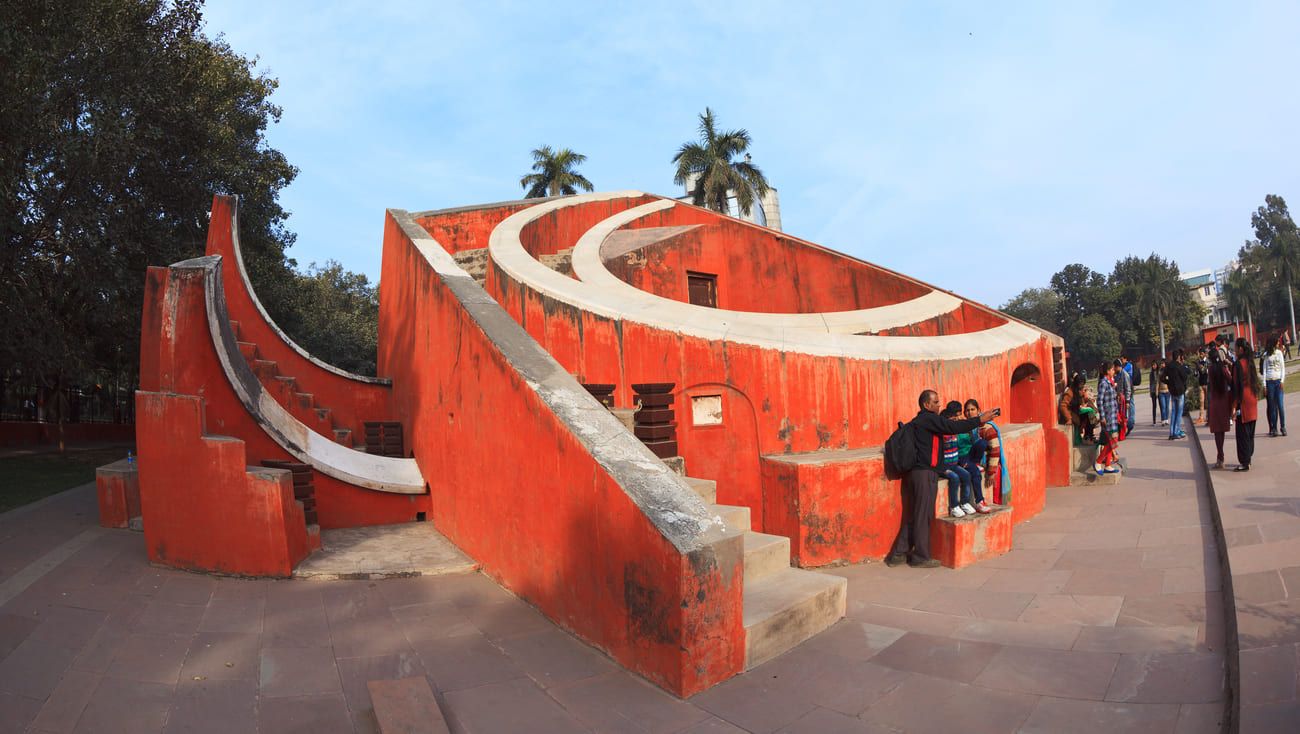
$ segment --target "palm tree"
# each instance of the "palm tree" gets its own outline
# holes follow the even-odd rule
[[[589,192],[594,190],[593,185],[587,178],[576,171],[575,167],[585,162],[588,157],[566,148],[555,151],[547,144],[531,152],[534,162],[532,167],[535,172],[523,176],[520,180],[521,187],[527,189],[526,198],[539,198],[548,196],[571,195],[576,194],[579,188]]]
[[[751,143],[750,135],[745,129],[717,132],[714,114],[708,107],[699,117],[700,141],[684,143],[672,160],[677,166],[674,182],[678,184],[691,184],[692,203],[723,213],[728,213],[728,198],[736,196],[740,216],[749,216],[756,197],[763,197],[770,188],[760,169],[751,162],[749,154],[739,161],[733,161],[734,157],[745,154]]]
[[[1169,267],[1154,253],[1144,261],[1136,282],[1130,287],[1134,289],[1139,311],[1149,314],[1154,314],[1158,320],[1161,355],[1162,359],[1166,357],[1166,347],[1164,319],[1172,314],[1180,299],[1185,295],[1186,287],[1179,277],[1176,267]]]
[[[1263,294],[1257,273],[1251,272],[1244,266],[1240,266],[1229,273],[1224,286],[1225,294],[1229,310],[1237,317],[1244,313],[1247,317],[1248,323],[1248,333],[1253,344],[1255,336],[1255,331],[1253,327],[1253,311],[1258,310],[1263,298]]]

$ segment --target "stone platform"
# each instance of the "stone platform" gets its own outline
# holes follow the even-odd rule
[[[470,572],[477,569],[477,564],[452,544],[429,523],[408,523],[404,524],[328,530],[322,531],[322,548],[311,555],[294,570],[294,578],[327,579],[361,579],[441,575]]]

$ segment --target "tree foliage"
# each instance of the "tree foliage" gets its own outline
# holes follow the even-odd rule
[[[1120,354],[1121,346],[1118,332],[1102,314],[1093,314],[1077,319],[1067,337],[1067,343],[1071,358],[1071,371],[1093,370],[1104,360],[1112,360]]]
[[[534,172],[521,177],[520,184],[526,191],[525,198],[540,198],[550,196],[573,195],[580,189],[590,192],[594,189],[593,184],[584,176],[576,171],[576,167],[587,160],[586,156],[565,148],[554,150],[547,144],[530,152],[534,160],[532,167]]]
[[[1023,291],[1001,307],[1002,311],[1014,317],[1048,331],[1056,333],[1059,329],[1059,310],[1060,297],[1051,288],[1030,288]]]
[[[377,288],[373,286],[365,275],[347,271],[336,261],[328,260],[322,268],[314,263],[294,280],[295,288],[291,326],[297,343],[322,360],[354,373],[373,376],[376,372],[378,312],[379,308]]]
[[[1250,218],[1257,239],[1245,243],[1239,254],[1242,264],[1255,269],[1268,277],[1271,287],[1266,289],[1266,310],[1271,304],[1274,313],[1280,310],[1284,315],[1283,321],[1291,326],[1293,341],[1295,336],[1294,288],[1300,275],[1300,234],[1283,197],[1276,195],[1266,195],[1264,204]]]
[[[714,113],[708,107],[699,117],[699,141],[683,143],[671,161],[677,165],[674,182],[680,185],[690,182],[692,203],[728,214],[728,198],[735,196],[740,216],[749,216],[756,199],[765,195],[770,187],[763,173],[746,155],[743,160],[733,160],[738,156],[745,154],[752,142],[750,135],[745,129],[718,132]]]
[[[245,263],[258,294],[274,318],[299,340],[300,309],[316,318],[324,314],[304,305],[305,289],[284,252],[294,243],[277,196],[297,173],[282,154],[265,143],[264,132],[281,114],[270,98],[278,83],[222,41],[203,35],[199,0],[0,0],[0,171],[0,370],[50,386],[109,371],[130,385],[138,368],[139,330],[145,268],[202,254],[212,193],[241,194],[240,221]]]
[[[1051,288],[1059,297],[1058,306],[1057,329],[1059,333],[1070,333],[1075,322],[1085,316],[1098,313],[1102,301],[1106,283],[1105,276],[1084,265],[1075,263],[1068,265],[1053,275],[1050,281]]]

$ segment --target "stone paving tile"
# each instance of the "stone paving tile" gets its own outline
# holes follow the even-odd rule
[[[1000,592],[977,589],[956,589],[940,588],[923,602],[917,605],[917,610],[952,614],[957,616],[993,619],[1013,620],[1018,618],[1035,596],[1031,593]]]
[[[308,648],[262,648],[260,659],[260,693],[263,698],[274,697],[296,697],[333,694],[337,692],[341,695],[342,688],[332,649],[328,647]]]
[[[554,624],[537,610],[527,603],[515,603],[490,605],[470,619],[471,623],[490,640],[494,640],[546,631],[554,629]]]
[[[1221,655],[1212,653],[1143,653],[1121,656],[1105,698],[1110,701],[1149,703],[1207,703],[1223,700],[1225,680],[1224,662]]]
[[[466,734],[494,734],[499,732],[526,731],[538,734],[571,734],[577,732],[588,732],[593,730],[575,718],[531,681],[526,679],[517,679],[445,693],[446,707]]]
[[[977,619],[963,623],[951,632],[951,636],[958,639],[987,642],[1004,645],[1014,645],[1052,649],[1066,650],[1071,649],[1082,628],[1078,625],[1061,623],[1049,624],[1015,621]]]
[[[197,630],[201,632],[227,632],[261,634],[263,627],[264,607],[265,603],[264,599],[256,596],[228,598],[217,598],[215,591],[214,598],[207,606]]]
[[[44,703],[32,724],[33,729],[55,732],[68,732],[72,731],[94,692],[101,682],[102,676],[95,674],[78,671],[68,671],[54,691]]]
[[[142,613],[133,626],[135,633],[191,635],[197,632],[205,611],[205,605],[178,604],[156,599],[146,604]]]
[[[1179,714],[1174,734],[1222,734],[1225,717],[1225,709],[1223,703],[1209,703],[1205,704],[1182,704],[1179,708]]]
[[[814,708],[814,704],[792,693],[778,681],[769,684],[769,679],[760,678],[751,671],[718,685],[693,697],[691,703],[753,734],[767,734],[788,725],[806,714]]]
[[[325,695],[259,699],[257,713],[257,730],[261,732],[282,732],[286,734],[350,734],[354,731],[345,700],[341,693]]]
[[[1218,565],[1218,560],[1212,548],[1206,548],[1199,546],[1176,545],[1157,548],[1144,549],[1141,565],[1145,569],[1199,568]]]
[[[1207,566],[1201,569],[1193,568],[1169,569],[1164,572],[1164,579],[1162,592],[1167,594],[1190,593],[1222,590],[1221,574],[1217,566]]]
[[[495,643],[522,669],[528,671],[530,676],[544,688],[557,684],[579,680],[614,671],[620,668],[611,659],[565,632],[556,628],[524,635],[506,638]]]
[[[1292,644],[1245,650],[1240,651],[1240,674],[1242,681],[1242,703],[1251,705],[1273,703],[1294,700],[1297,696],[1297,657],[1300,652],[1300,645]]]
[[[878,605],[866,605],[854,613],[851,619],[912,632],[917,632],[942,636],[957,628],[970,618],[947,614],[910,610]]]
[[[1205,623],[1208,618],[1221,617],[1223,608],[1219,591],[1200,593],[1166,594],[1126,597],[1116,623],[1118,625],[1143,625],[1172,626]]]
[[[1137,568],[1117,569],[1081,568],[1073,571],[1069,582],[1064,586],[1063,593],[1073,595],[1107,595],[1124,596],[1162,593],[1166,571],[1160,570],[1148,570]]]
[[[845,619],[804,643],[801,648],[839,656],[851,660],[868,660],[906,634],[905,630],[868,623],[850,619]]]
[[[175,686],[193,638],[187,635],[162,635],[133,633],[128,635],[116,652],[107,670],[108,675],[124,679]]]
[[[1053,568],[1060,570],[1096,569],[1111,570],[1140,569],[1145,550],[1134,547],[1081,550],[1065,550],[1054,564]]]
[[[1239,601],[1236,605],[1239,644],[1243,650],[1276,645],[1289,645],[1300,641],[1300,597],[1292,597],[1285,600],[1263,604],[1252,604]]]
[[[410,645],[401,626],[400,627],[385,609],[383,614],[367,619],[330,624],[330,635],[335,653],[339,658],[354,657],[370,657],[408,652]]]
[[[875,663],[899,670],[909,671],[968,683],[975,679],[999,650],[1000,646],[989,643],[960,640],[916,633],[909,633],[872,659]]]
[[[1014,592],[1037,594],[1047,594],[1060,593],[1068,582],[1074,572],[1070,570],[996,570],[982,588],[989,591]]]
[[[1003,647],[972,683],[978,686],[1015,692],[1071,698],[1100,700],[1104,697],[1119,658],[1118,654],[1014,647]]]
[[[897,734],[898,730],[881,724],[866,721],[824,708],[816,708],[780,730],[777,734]]]
[[[18,734],[27,730],[29,724],[37,715],[42,706],[41,700],[0,691],[0,733],[7,734]]]
[[[1049,697],[1042,697],[1019,730],[1020,734],[1067,734],[1074,732],[1085,734],[1104,732],[1111,734],[1154,734],[1158,732],[1173,732],[1179,720],[1179,705],[1117,703]]]
[[[940,678],[918,675],[910,678],[866,711],[861,718],[913,734],[952,734],[956,729],[967,734],[1015,731],[1029,715],[1037,700],[1035,696],[986,689]],[[962,722],[955,729],[954,722]]]
[[[1145,627],[1130,626],[1126,627],[1084,626],[1072,649],[1086,651],[1120,653],[1147,652],[1195,652],[1199,646],[1200,627],[1196,624],[1181,626]]]
[[[62,646],[28,638],[0,662],[0,691],[42,701],[53,692],[75,656],[74,652]]]
[[[162,731],[170,706],[175,687],[169,684],[144,682],[109,676],[101,679],[72,731],[76,734],[122,734],[127,731],[136,734],[145,734]]]
[[[751,671],[754,676],[763,680],[766,686],[779,687],[797,699],[846,714],[856,716],[903,682],[911,674],[869,661],[847,660],[837,655],[799,647]]]
[[[437,690],[444,692],[474,687],[526,676],[513,660],[478,632],[448,638],[416,643],[413,646],[430,678],[434,681]]]
[[[1117,619],[1125,599],[1120,596],[1079,595],[1061,594],[1038,594],[1018,619],[1027,622],[1052,623],[1067,623],[1081,625],[1113,625]]]
[[[1114,527],[1114,523],[1107,523],[1112,527],[1100,528],[1092,532],[1068,534],[1061,542],[1059,547],[1067,552],[1079,550],[1130,549],[1138,545],[1141,530]]]
[[[254,680],[208,680],[179,686],[163,732],[181,734],[227,734],[231,732],[254,732],[257,727],[258,686]]]
[[[258,680],[260,673],[261,657],[259,636],[255,634],[246,634],[219,632],[214,633],[200,632],[193,639],[181,670],[180,682],[193,681],[196,676],[210,680]]]
[[[0,659],[4,658],[22,643],[40,623],[40,620],[29,616],[22,616],[10,613],[0,613]]]
[[[365,712],[373,709],[367,683],[373,680],[392,680],[425,676],[425,670],[418,657],[412,652],[402,654],[378,656],[379,657],[337,659],[337,666],[345,699],[350,710],[354,712]]]
[[[1064,551],[1053,549],[1014,549],[1003,555],[982,562],[992,568],[1030,570],[1047,570],[1053,567],[1061,557]]]
[[[205,605],[209,602],[216,586],[215,578],[198,574],[179,574],[168,577],[156,594],[156,598],[161,601],[180,604]]]
[[[678,699],[634,675],[623,671],[617,671],[548,689],[548,694],[562,705],[569,713],[597,731],[631,731],[649,734],[670,734],[704,722],[711,717],[709,713],[691,704]]]
[[[680,734],[748,734],[746,731],[727,722],[716,717],[711,717],[700,723],[683,730]]]

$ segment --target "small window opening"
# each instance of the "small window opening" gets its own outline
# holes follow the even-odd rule
[[[717,308],[717,275],[697,272],[687,271],[689,302],[694,305]]]

